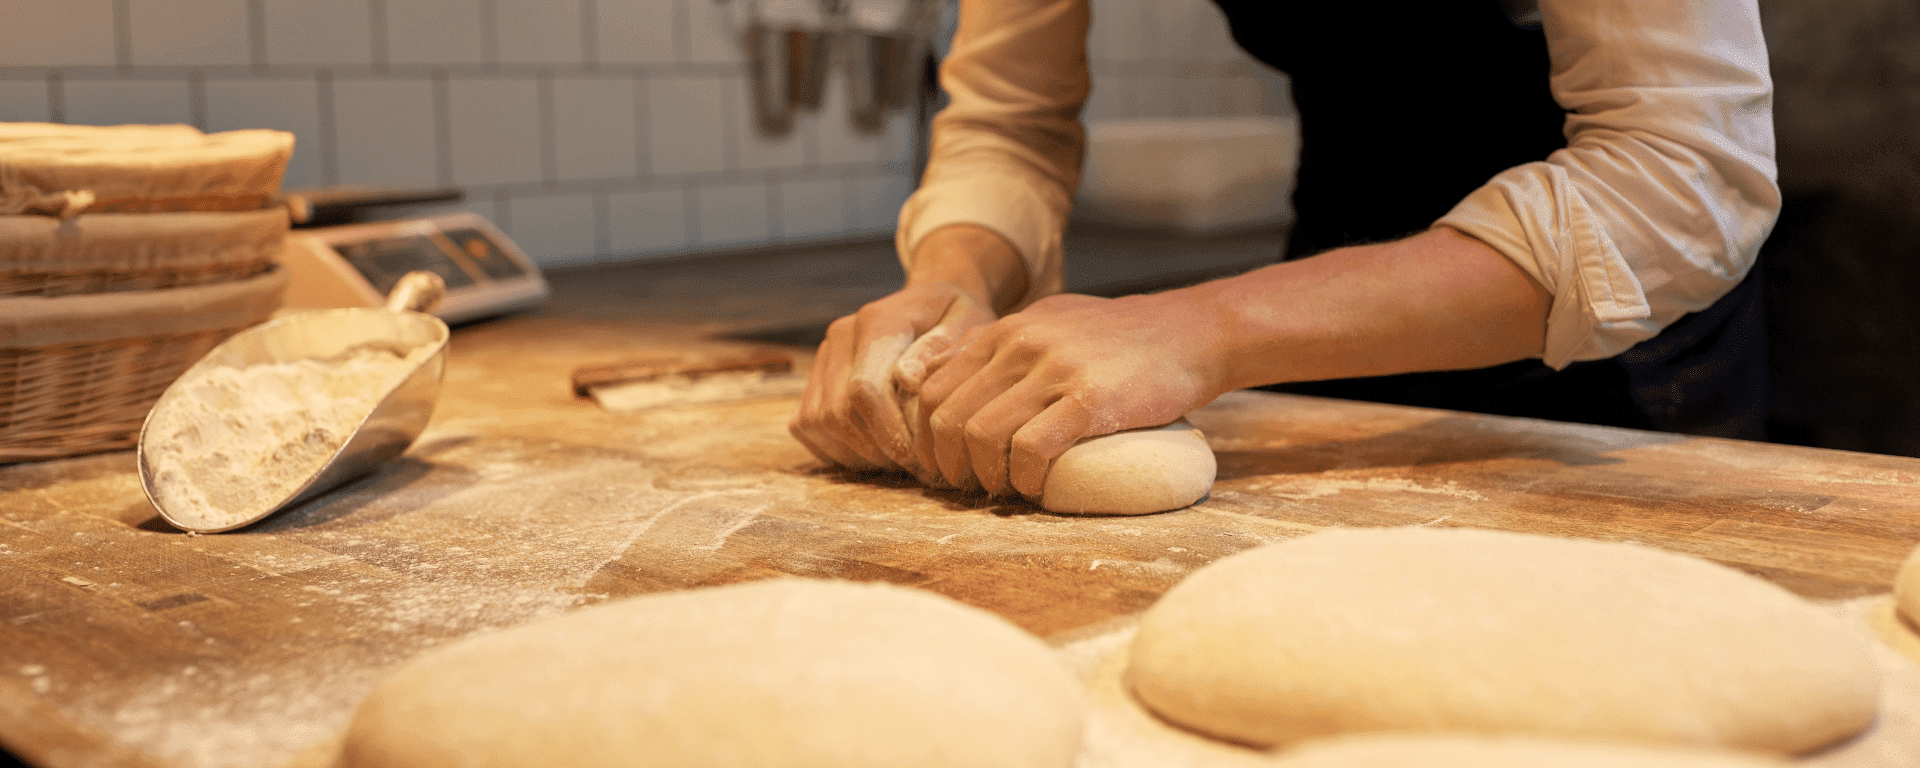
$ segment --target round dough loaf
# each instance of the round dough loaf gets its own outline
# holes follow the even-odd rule
[[[1275,764],[1277,768],[1380,768],[1392,766],[1418,766],[1422,768],[1784,768],[1789,764],[1749,754],[1689,748],[1658,747],[1620,743],[1446,734],[1367,734],[1311,742],[1289,752]]]
[[[1197,502],[1208,493],[1216,476],[1216,459],[1203,434],[1183,419],[1160,427],[1131,430],[1090,438],[1075,444],[1053,462],[1044,485],[1040,505],[1051,512],[1074,514],[1140,515],[1182,508]]]
[[[1916,547],[1903,562],[1897,573],[1894,586],[1895,601],[1898,614],[1911,626],[1920,627],[1920,547]]]
[[[1349,732],[1387,730],[1442,730],[1602,739],[1798,753],[1853,735],[1872,723],[1880,684],[1865,641],[1836,617],[1766,581],[1703,560],[1635,545],[1467,529],[1403,528],[1329,531],[1228,556],[1192,574],[1147,611],[1132,647],[1126,681],[1143,704],[1175,724],[1238,742],[1266,746]]]
[[[1083,711],[1081,687],[1044,643],[1001,618],[930,593],[887,585],[780,578],[751,584],[645,596],[604,604],[536,624],[476,637],[423,653],[377,685],[350,723],[338,765],[344,768],[719,767],[1003,766],[1060,768],[1070,764],[1080,745]]]

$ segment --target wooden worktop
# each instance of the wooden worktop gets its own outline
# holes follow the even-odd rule
[[[1192,415],[1221,460],[1212,496],[1191,509],[1139,518],[1051,516],[1028,504],[919,488],[903,478],[826,470],[785,434],[792,398],[611,415],[569,392],[573,368],[656,354],[707,354],[739,345],[728,333],[806,326],[884,291],[885,278],[729,290],[736,303],[705,303],[718,317],[661,305],[702,303],[665,271],[622,290],[585,276],[573,301],[565,275],[549,310],[457,330],[438,413],[412,451],[373,476],[241,532],[193,537],[166,527],[142,495],[130,452],[0,467],[0,743],[41,766],[273,766],[309,758],[337,735],[361,695],[383,671],[434,644],[621,596],[790,575],[888,581],[923,588],[992,610],[1056,642],[1142,610],[1187,572],[1232,552],[1334,526],[1474,526],[1651,544],[1724,562],[1818,599],[1883,593],[1920,531],[1920,460],[1258,393],[1234,393]],[[809,297],[772,308],[752,290],[789,291],[800,285]]]

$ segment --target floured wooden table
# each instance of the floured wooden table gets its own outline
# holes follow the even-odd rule
[[[902,478],[826,471],[785,433],[792,398],[611,415],[568,391],[572,368],[630,357],[725,350],[714,329],[557,310],[456,331],[438,414],[411,451],[376,475],[241,532],[191,537],[165,526],[141,493],[131,452],[0,467],[0,743],[40,766],[269,766],[313,763],[381,672],[430,646],[620,596],[789,575],[895,581],[990,609],[1064,647],[1120,625],[1188,572],[1224,555],[1331,526],[1435,525],[1484,527],[1643,543],[1714,559],[1771,579],[1805,596],[1836,600],[1885,593],[1900,560],[1920,537],[1920,460],[1846,453],[1257,393],[1234,393],[1192,415],[1221,459],[1213,495],[1192,509],[1132,519],[1049,516],[1031,505],[923,489]]]

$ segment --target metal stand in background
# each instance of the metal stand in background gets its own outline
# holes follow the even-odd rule
[[[798,112],[818,109],[836,59],[845,64],[851,123],[860,131],[874,133],[884,129],[887,113],[913,106],[924,125],[925,72],[933,35],[941,18],[942,0],[743,0],[742,41],[746,49],[758,125],[769,135],[781,135],[791,130]]]

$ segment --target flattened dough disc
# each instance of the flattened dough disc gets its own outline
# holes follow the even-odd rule
[[[375,687],[348,726],[340,768],[615,768],[769,768],[966,767],[1065,768],[1080,745],[1083,711],[1081,687],[1044,643],[1001,618],[931,593],[888,585],[780,578],[751,584],[651,595],[587,608],[548,621],[476,637],[421,654]]]
[[[1768,582],[1704,560],[1635,545],[1468,529],[1399,528],[1334,530],[1241,552],[1194,572],[1147,611],[1131,650],[1127,681],[1142,703],[1172,722],[1230,740],[1265,746],[1345,733],[1378,730],[1443,730],[1603,739],[1801,753],[1858,733],[1872,722],[1878,707],[1879,677],[1865,639],[1831,614]]]

